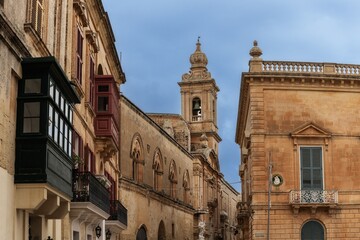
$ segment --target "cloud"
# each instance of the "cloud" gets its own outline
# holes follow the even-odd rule
[[[125,0],[119,1],[103,0],[104,5],[110,16],[117,42],[117,49],[122,52],[122,65],[128,80],[120,89],[145,112],[180,113],[180,90],[177,84],[181,79],[182,74],[189,71],[189,56],[194,52],[197,36],[201,36],[202,48],[209,60],[208,68],[221,90],[218,95],[218,125],[223,141],[220,145],[220,153],[221,169],[228,181],[238,179],[239,149],[234,142],[240,85],[241,72],[248,70],[249,53],[253,40],[257,38],[265,60],[280,60],[360,63],[360,32],[356,30],[360,24],[360,16],[358,12],[360,1],[354,0],[304,0],[300,1],[268,0],[228,0],[224,1],[206,0],[183,0],[179,1],[159,0],[146,1],[134,0]]]

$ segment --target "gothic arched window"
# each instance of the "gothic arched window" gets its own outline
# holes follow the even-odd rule
[[[137,232],[136,236],[136,240],[147,240],[147,233],[146,229],[144,225],[142,225]]]
[[[176,198],[176,194],[177,180],[177,174],[176,165],[174,160],[172,160],[170,164],[169,172],[170,188],[170,196],[174,198]]]
[[[190,203],[190,195],[189,197],[190,193],[190,179],[188,170],[186,170],[183,177],[183,181],[184,195],[183,201],[186,203]]]
[[[141,138],[139,134],[135,134],[132,141],[130,156],[132,160],[132,175],[133,179],[139,182],[143,182],[143,168],[145,163],[144,158],[143,150],[143,146]]]
[[[160,191],[162,187],[162,183],[163,167],[163,161],[161,153],[159,149],[157,148],[155,151],[155,152],[153,160],[153,172],[154,184],[153,186],[155,190]]]

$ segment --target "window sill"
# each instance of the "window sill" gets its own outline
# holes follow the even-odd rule
[[[30,37],[33,43],[33,46],[40,52],[41,56],[50,56],[51,54],[48,49],[46,45],[43,41],[41,37],[37,31],[35,30],[31,24],[32,23],[25,23],[24,25],[24,29],[25,31]]]
[[[84,92],[80,83],[77,79],[72,79],[71,82],[74,87],[75,87],[75,91],[76,91],[78,95],[81,99],[84,98],[85,93]]]

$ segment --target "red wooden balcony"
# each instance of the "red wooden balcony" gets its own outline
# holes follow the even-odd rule
[[[95,77],[95,111],[96,115],[94,125],[96,137],[103,137],[110,138],[114,141],[117,146],[119,145],[119,102],[120,94],[113,76],[109,75],[99,75]]]

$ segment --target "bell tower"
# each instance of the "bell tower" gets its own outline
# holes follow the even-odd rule
[[[195,52],[190,57],[190,61],[191,65],[189,73],[182,74],[182,81],[178,83],[180,87],[181,95],[181,109],[183,118],[187,121],[190,127],[192,151],[196,150],[202,143],[201,138],[204,134],[207,138],[208,147],[214,150],[218,155],[218,143],[222,140],[218,134],[217,119],[217,93],[219,89],[207,68],[208,60],[205,54],[201,50],[201,44],[198,37],[198,39]]]

